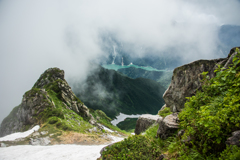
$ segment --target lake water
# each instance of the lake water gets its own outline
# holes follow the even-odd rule
[[[107,69],[111,69],[117,71],[118,69],[127,68],[133,67],[143,69],[149,71],[167,71],[165,70],[159,70],[150,66],[138,66],[133,64],[127,65],[122,65],[124,66],[120,65],[112,64],[108,64],[106,65],[102,65],[103,68]]]

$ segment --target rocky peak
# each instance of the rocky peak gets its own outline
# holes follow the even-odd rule
[[[57,68],[50,68],[43,73],[37,81],[31,90],[30,90],[24,94],[21,104],[17,107],[13,109],[9,116],[4,119],[1,125],[0,132],[0,137],[14,132],[23,131],[34,125],[45,123],[50,117],[54,116],[64,120],[65,116],[62,110],[71,110],[78,114],[90,123],[94,125],[97,125],[95,120],[91,114],[89,113],[89,109],[80,101],[72,91],[66,80],[64,78],[64,71]]]
[[[34,85],[33,88],[42,88],[46,85],[59,79],[62,80],[64,80],[64,70],[59,70],[61,69],[54,67],[56,68],[50,68],[45,71],[40,77]]]

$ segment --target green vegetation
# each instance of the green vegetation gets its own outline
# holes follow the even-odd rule
[[[107,116],[103,111],[99,110],[94,110],[90,109],[90,112],[97,121],[99,123],[107,127],[112,130],[118,131],[120,133],[125,135],[129,135],[129,133],[125,132],[127,131],[122,130],[115,126],[111,124],[111,120],[113,120]],[[105,132],[105,130],[101,130],[104,132]]]
[[[61,130],[70,131],[75,131],[84,133],[87,130],[85,129],[93,128],[93,126],[86,121],[85,122],[84,118],[79,115],[72,110],[66,108],[66,107],[59,98],[58,96],[59,94],[53,91],[51,87],[46,89],[48,93],[51,103],[52,101],[55,105],[55,107],[54,107],[51,105],[50,105],[42,112],[38,115],[39,120],[41,123],[45,123],[46,122],[52,125]]]
[[[216,70],[216,77],[209,79],[206,72],[202,73],[203,78],[202,83],[202,89],[196,93],[196,95],[189,98],[188,99],[183,110],[179,115],[180,123],[180,129],[184,129],[185,131],[184,135],[180,138],[175,135],[166,140],[154,139],[158,127],[156,126],[149,128],[144,136],[133,136],[127,139],[123,142],[119,142],[108,149],[103,155],[108,159],[117,159],[119,156],[126,157],[126,155],[130,155],[132,159],[142,159],[138,155],[142,151],[136,152],[138,147],[136,144],[141,144],[140,139],[144,145],[145,144],[144,150],[149,150],[148,160],[155,156],[155,150],[158,155],[163,154],[167,155],[166,159],[193,160],[212,160],[216,159],[225,160],[236,160],[240,159],[240,148],[237,146],[227,146],[225,143],[227,138],[230,137],[233,131],[239,130],[240,126],[240,82],[240,53],[237,48],[237,54],[233,59],[233,64],[228,68],[222,68],[219,66]],[[164,110],[160,114],[164,116],[171,112]],[[153,153],[150,149],[157,145]],[[146,141],[154,144],[153,146],[149,145]],[[191,141],[186,141],[189,137]],[[130,143],[132,147],[128,146]],[[129,153],[135,154],[133,156]]]
[[[159,111],[158,114],[160,116],[164,118],[165,117],[168,115],[172,114],[171,109],[169,107],[165,107],[164,109]]]
[[[193,150],[198,153],[205,157],[211,156],[218,157],[221,152],[226,148],[225,142],[229,135],[240,127],[240,102],[240,66],[239,68],[240,60],[240,54],[238,49],[238,53],[233,59],[233,65],[226,69],[219,66],[216,70],[216,77],[209,79],[206,72],[203,73],[203,82],[202,91],[198,91],[195,96],[190,97],[188,102],[186,102],[184,110],[180,113],[179,117],[181,122],[180,124],[182,128],[186,130],[183,138],[191,137],[192,139],[191,143]]]
[[[159,157],[162,153],[166,152],[167,148],[174,139],[174,138],[171,137],[165,140],[160,139],[156,137],[156,133],[159,126],[157,125],[150,127],[145,133],[145,135],[137,135],[131,136],[127,138],[120,142],[116,143],[109,147],[107,147],[107,150],[103,152],[102,157],[108,160],[121,159],[128,159],[145,160],[143,159],[150,160],[155,159]]]
[[[130,159],[128,160],[137,159],[145,160],[150,159],[156,159],[161,153],[162,152],[158,149],[158,145],[154,142],[154,139],[145,137],[146,136],[139,135],[137,136],[131,136],[126,139],[120,143],[117,143],[112,146],[111,145],[111,149],[109,149],[105,152],[104,152],[102,156],[107,159]]]
[[[44,110],[37,116],[38,121],[45,126],[47,126],[56,130],[63,131],[73,131],[82,133],[86,133],[87,129],[93,128],[94,126],[89,123],[87,118],[80,115],[74,112],[74,111],[68,108],[72,105],[68,103],[70,102],[65,102],[62,96],[62,92],[61,88],[58,87],[61,85],[66,85],[66,83],[61,79],[56,79],[58,80],[53,80],[49,83],[42,87],[47,91],[47,96],[41,93],[40,93],[40,89],[36,88],[32,88],[29,92],[26,93],[31,94],[38,92],[44,96],[44,101],[48,104]],[[95,111],[91,109],[91,112],[95,118],[98,118],[98,122],[114,130],[118,130],[122,132],[121,130],[114,126],[110,123],[111,119],[107,117],[105,113],[99,110]],[[52,74],[56,72],[56,73],[61,71],[54,71],[59,69],[54,69],[51,73],[45,72],[45,74],[42,74],[40,78],[49,79],[51,79]],[[83,104],[74,94],[74,101],[76,101],[81,104]],[[38,87],[36,84],[38,84],[36,82],[35,86]],[[105,131],[101,131],[99,132],[103,132]],[[40,80],[37,81],[40,82]],[[31,95],[28,96],[31,97]]]
[[[134,132],[135,126],[136,128],[136,123],[138,118],[126,118],[125,120],[117,124],[117,128],[118,126],[119,128],[128,132]]]

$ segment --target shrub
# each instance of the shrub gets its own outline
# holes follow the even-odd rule
[[[134,159],[138,160],[151,159],[155,159],[160,156],[161,152],[159,147],[155,141],[158,139],[156,139],[148,138],[142,135],[138,135],[134,136],[131,136],[125,139],[124,140],[124,141],[116,143],[113,145],[109,147],[107,147],[107,151],[102,152],[102,156],[103,158],[108,160],[108,159],[112,160],[113,159],[127,159],[131,160]]]
[[[159,115],[163,117],[163,118],[167,116],[168,115],[172,114],[171,109],[169,107],[165,107],[164,109],[159,111],[158,114]]]
[[[240,54],[238,49],[237,54],[233,59],[233,65],[226,69],[219,66],[215,71],[217,76],[211,79],[207,76],[207,72],[202,73],[203,77],[203,82],[202,91],[198,91],[195,96],[193,96],[185,103],[185,107],[179,115],[180,122],[180,126],[185,129],[184,139],[190,136],[192,138],[191,143],[198,153],[202,154],[206,157],[214,155],[219,157],[219,153],[223,151],[226,147],[225,143],[226,139],[231,132],[239,129],[240,125],[240,83]]]

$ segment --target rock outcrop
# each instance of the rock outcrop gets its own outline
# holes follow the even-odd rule
[[[165,102],[167,107],[170,107],[172,112],[180,112],[183,107],[184,109],[184,105],[186,101],[186,97],[190,97],[194,95],[195,95],[196,91],[201,89],[201,81],[202,77],[201,73],[204,72],[208,72],[208,74],[209,78],[213,78],[215,75],[214,70],[216,69],[217,65],[221,65],[225,67],[225,68],[229,66],[231,64],[231,60],[235,53],[236,48],[232,48],[227,58],[223,58],[210,60],[200,60],[178,67],[174,69],[171,83],[167,90],[165,92],[163,96],[163,98]]]
[[[232,133],[232,137],[229,137],[226,142],[226,144],[231,145],[238,145],[236,146],[240,147],[240,130],[236,131]]]
[[[146,130],[152,125],[158,121],[161,121],[162,119],[163,118],[158,115],[144,114],[145,115],[141,115],[138,119],[136,123],[135,134],[138,135]]]
[[[49,101],[49,96],[45,90],[43,89],[37,89],[35,88],[25,93],[22,99],[22,103],[18,106],[13,109],[9,116],[4,119],[1,125],[0,132],[0,136],[4,136],[15,132],[24,131],[31,127],[34,125],[38,124],[38,120],[37,116],[48,107],[53,108],[54,106],[50,100]]]
[[[51,116],[50,113],[46,113],[45,114],[46,110],[51,111],[55,110],[52,116],[59,116],[63,118],[65,117],[58,108],[57,106],[62,105],[67,109],[75,111],[79,115],[92,122],[94,125],[96,122],[93,117],[89,112],[89,109],[77,98],[64,78],[64,71],[57,68],[50,68],[43,73],[30,91],[26,92],[23,97],[20,105],[14,108],[10,114],[3,121],[1,125],[0,132],[0,137],[10,134],[15,132],[24,131],[33,126],[39,124],[43,123],[46,119],[46,118]],[[55,104],[57,100],[57,104]]]
[[[164,119],[160,121],[159,126],[157,133],[157,137],[159,137],[163,139],[165,139],[170,136],[177,131],[179,127],[178,120],[178,114],[176,113],[172,113],[174,114],[171,114],[165,117]]]
[[[30,138],[29,144],[32,145],[38,145],[45,146],[51,143],[50,137],[46,136],[48,137],[35,138],[34,140],[34,138]]]

